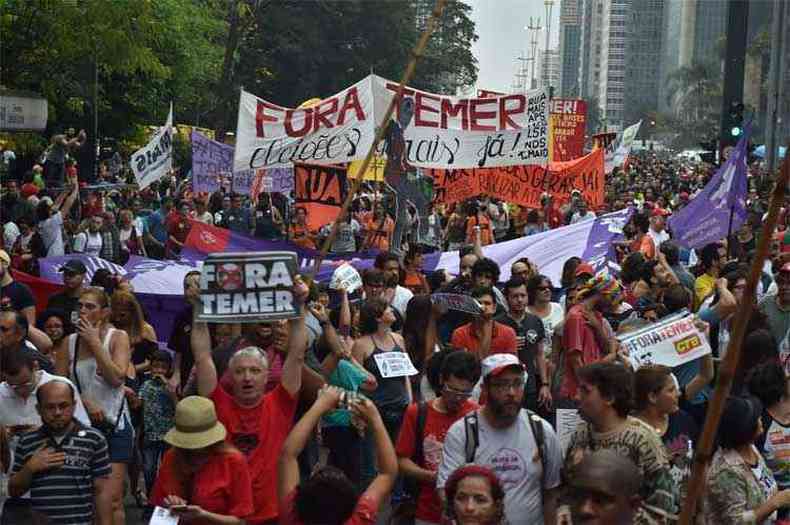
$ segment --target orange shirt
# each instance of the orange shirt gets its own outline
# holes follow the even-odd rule
[[[467,218],[466,227],[466,242],[473,245],[475,241],[475,226],[480,226],[481,238],[481,245],[483,246],[488,245],[493,243],[493,233],[490,219],[486,215],[481,216]]]
[[[220,385],[213,391],[210,397],[214,401],[219,421],[225,425],[227,432],[226,440],[236,446],[246,457],[252,483],[252,490],[255,495],[253,514],[245,519],[248,524],[258,525],[278,517],[277,477],[277,463],[281,448],[292,427],[298,399],[290,395],[281,384],[274,389],[265,395],[260,403],[253,407],[241,407]]]
[[[222,515],[244,518],[252,514],[253,508],[252,487],[246,459],[240,452],[225,452],[212,455],[208,458],[208,462],[195,474],[192,484],[192,494],[184,494],[175,472],[177,468],[176,451],[171,449],[164,454],[152,492],[150,501],[154,505],[162,506],[165,498],[170,495],[176,495],[186,500],[188,504],[197,505],[207,511]],[[195,525],[204,525],[209,522],[199,520],[191,522]]]
[[[307,226],[302,226],[295,223],[289,227],[292,242],[298,246],[309,249],[315,250],[316,248],[314,241],[310,237],[310,232]]]
[[[414,295],[430,294],[430,287],[424,274],[417,271],[406,271],[402,285],[412,291]]]
[[[365,222],[363,226],[366,232],[365,236],[364,245],[366,249],[378,249],[384,251],[389,251],[389,239],[394,231],[395,223],[391,218],[387,217],[383,222],[379,219],[376,219],[371,215]]]
[[[480,341],[472,331],[473,323],[467,323],[454,330],[452,334],[450,343],[453,348],[464,349],[475,354],[478,358],[482,359],[490,355],[498,353],[507,353],[517,355],[517,343],[515,331],[507,325],[494,321],[493,324],[491,344],[489,353],[486,355],[480,355]]]

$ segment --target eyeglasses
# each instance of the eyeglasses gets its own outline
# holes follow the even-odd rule
[[[465,391],[453,389],[452,387],[445,385],[443,387],[443,394],[449,397],[452,397],[460,399],[468,399],[473,395],[473,391]]]
[[[499,392],[506,392],[511,390],[520,390],[524,388],[525,382],[523,378],[507,382],[490,382],[490,388]]]
[[[78,302],[78,309],[83,309],[83,308],[90,311],[95,310],[99,308],[99,306],[91,303],[88,303]]]
[[[8,386],[15,391],[24,390],[22,389],[31,388],[34,386],[34,382],[35,381],[31,380],[30,381],[23,383],[18,384],[14,384],[8,383]]]
[[[552,289],[552,287],[550,286],[541,286],[537,287],[537,290],[542,291],[547,291]]]

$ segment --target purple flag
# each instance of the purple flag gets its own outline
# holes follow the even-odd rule
[[[728,236],[728,233],[737,231],[747,218],[746,204],[747,186],[747,145],[751,129],[747,125],[744,134],[726,162],[722,165],[714,176],[697,196],[692,199],[687,206],[669,218],[669,225],[673,238],[679,245],[691,249],[700,248],[712,242],[718,241]]]
[[[232,169],[234,148],[230,145],[224,144],[213,140],[194,130],[191,134],[192,148],[192,167],[193,191],[212,193],[220,188],[222,178],[230,176]]]

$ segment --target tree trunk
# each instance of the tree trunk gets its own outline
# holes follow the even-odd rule
[[[226,131],[226,117],[231,106],[231,102],[236,95],[232,85],[233,75],[233,59],[239,43],[240,35],[240,31],[239,2],[243,0],[230,0],[229,5],[229,26],[221,76],[218,85],[217,93],[219,98],[217,105],[214,109],[213,121],[216,132],[216,140],[220,141],[224,141]]]

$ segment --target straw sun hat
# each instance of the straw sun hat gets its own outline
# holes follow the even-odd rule
[[[191,450],[204,448],[224,440],[226,436],[226,428],[217,419],[214,403],[205,397],[197,396],[188,396],[177,404],[175,412],[175,426],[166,433],[164,441],[174,447]]]

